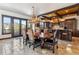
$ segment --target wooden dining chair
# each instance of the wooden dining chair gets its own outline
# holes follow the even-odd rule
[[[24,28],[22,31],[23,40],[23,44],[26,44],[28,39],[27,40],[26,30]]]
[[[34,37],[33,32],[30,28],[28,31],[29,43],[28,41],[29,47],[29,48],[33,45],[34,41]]]
[[[40,33],[40,29],[38,33],[38,30],[37,33],[35,33],[33,46],[33,50],[35,50],[35,48],[40,47],[42,42],[40,38],[39,39]],[[37,37],[37,35],[38,35],[38,36]]]
[[[58,45],[57,33],[58,35],[58,30],[55,30],[54,35],[54,36],[50,38],[50,40],[45,41],[44,46],[49,47],[47,48],[53,49],[53,54],[55,51],[55,45],[57,49],[58,47],[57,43]]]

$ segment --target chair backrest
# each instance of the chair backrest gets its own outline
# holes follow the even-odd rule
[[[26,30],[24,28],[22,31],[23,39],[26,39]]]
[[[45,33],[41,32],[40,37],[43,38],[44,38],[44,34]]]
[[[35,29],[34,36],[37,38],[41,37],[40,36],[40,30],[38,28],[36,31]]]
[[[54,34],[54,38],[56,38],[57,30],[55,30]]]
[[[54,39],[53,37],[54,41],[58,41],[57,37],[58,31],[59,30],[55,30],[54,35]]]
[[[28,33],[29,40],[33,41],[34,40],[34,36],[32,30],[30,29],[29,28]]]

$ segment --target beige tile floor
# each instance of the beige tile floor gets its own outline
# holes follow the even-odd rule
[[[59,40],[58,43],[58,50],[56,49],[54,54],[52,52],[52,50],[44,49],[39,48],[41,47],[36,48],[33,52],[32,46],[30,49],[27,44],[27,46],[25,45],[23,45],[23,38],[22,37],[18,37],[16,38],[9,39],[1,40],[0,41],[0,55],[52,55],[56,54],[54,55],[72,55],[79,54],[79,38],[73,37],[73,38],[72,42]]]

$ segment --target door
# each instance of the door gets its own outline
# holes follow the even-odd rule
[[[25,30],[27,26],[26,25],[26,20],[22,20],[21,18],[21,34],[22,36],[22,31],[24,28]]]
[[[20,22],[21,24],[20,19],[16,18],[13,18],[13,32],[12,36],[17,37],[15,36],[20,36],[22,34],[20,33],[21,31],[20,32],[21,27]]]

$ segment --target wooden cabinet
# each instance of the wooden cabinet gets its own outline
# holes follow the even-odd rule
[[[75,36],[77,35],[76,30],[77,32],[77,20],[74,18],[70,18],[72,19],[67,19],[65,20],[67,21],[63,22],[64,26],[65,26],[72,31],[72,35]]]

